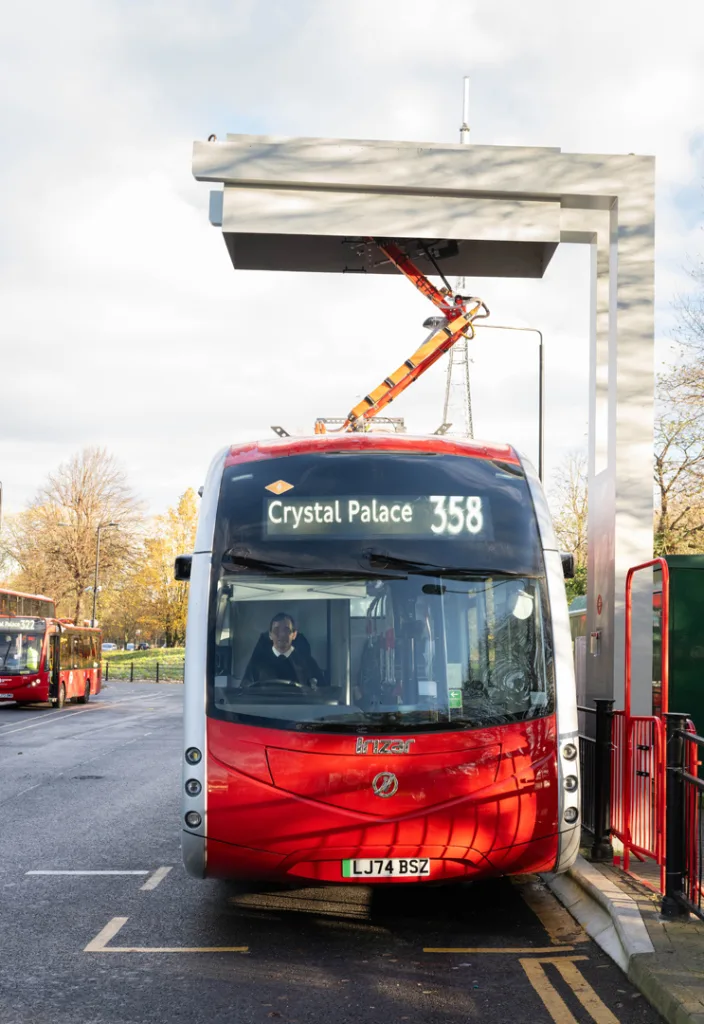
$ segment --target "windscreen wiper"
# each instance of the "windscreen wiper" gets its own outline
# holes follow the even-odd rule
[[[284,563],[272,562],[248,556],[235,554],[227,551],[223,557],[223,564],[228,565],[232,565],[244,568],[274,573],[294,571],[294,567]]]
[[[477,568],[467,569],[455,566],[440,566],[425,562],[391,556],[385,553],[371,550],[367,550],[362,553],[371,566],[407,572],[419,575],[454,577],[460,576],[464,578],[470,577],[484,579],[491,577],[514,578],[525,578],[531,574],[506,570],[498,570]]]
[[[265,560],[243,555],[226,552],[222,560],[225,568],[232,566],[279,575],[291,575],[305,579],[328,580],[358,580],[369,575],[368,571],[360,570],[338,570],[331,568],[320,570]],[[396,574],[381,576],[375,572],[373,579],[393,579],[398,578]]]

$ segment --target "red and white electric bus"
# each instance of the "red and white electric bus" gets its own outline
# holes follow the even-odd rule
[[[71,622],[29,614],[0,614],[0,703],[26,704],[50,701],[55,707],[62,708],[67,701],[85,703],[101,690],[101,630],[76,626]]]
[[[182,818],[184,863],[193,876],[342,882],[433,881],[565,869],[574,861],[579,845],[579,782],[576,698],[562,561],[540,483],[531,465],[508,446],[491,446],[439,437],[348,433],[238,445],[221,452],[212,462],[203,491],[195,553],[177,562],[177,578],[190,578],[185,675],[185,733]]]

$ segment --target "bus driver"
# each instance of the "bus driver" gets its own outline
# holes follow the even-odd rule
[[[266,680],[287,680],[300,683],[313,689],[323,681],[323,673],[309,651],[307,643],[301,643],[297,649],[295,644],[298,634],[293,617],[287,613],[280,612],[271,619],[268,635],[270,643],[266,643],[264,633],[259,639],[243,675],[242,682],[243,686]]]

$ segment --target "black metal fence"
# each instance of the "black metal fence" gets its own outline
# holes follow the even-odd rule
[[[671,917],[685,917],[691,912],[704,919],[702,856],[702,795],[704,791],[704,781],[698,777],[698,767],[704,753],[704,738],[696,734],[686,715],[668,712],[665,716],[667,733],[666,759],[666,804],[667,808],[665,893],[662,903],[662,914]]]
[[[581,783],[581,808],[582,826],[592,836],[591,855],[593,860],[607,860],[613,856],[610,834],[610,795],[611,791],[613,700],[596,699],[594,708],[578,707],[580,715],[579,752]]]
[[[121,660],[105,659],[102,664],[102,677],[106,683],[112,680],[128,681],[183,682],[185,659],[140,659]]]
[[[579,754],[581,789],[581,811],[582,827],[593,834],[595,830],[595,749],[594,722],[593,718],[596,714],[596,709],[579,706],[578,710],[580,717]]]

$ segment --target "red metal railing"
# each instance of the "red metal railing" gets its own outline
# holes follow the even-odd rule
[[[627,574],[625,592],[625,685],[624,704],[626,716],[630,718],[631,710],[632,651],[632,588],[633,578],[636,573],[645,569],[659,566],[662,573],[661,627],[661,682],[662,690],[660,716],[668,713],[669,667],[669,568],[665,559],[658,557],[629,569]]]
[[[685,790],[685,883],[686,894],[691,902],[699,908],[701,917],[702,899],[701,824],[701,793],[695,785],[686,785]],[[698,744],[690,741],[686,745],[686,769],[691,776],[698,777],[700,758],[700,750]],[[696,727],[689,719],[686,724],[686,731],[696,736]]]
[[[626,830],[625,807],[624,795],[626,786],[626,725],[625,710],[613,711],[611,777],[610,807],[611,821],[611,833],[625,845]]]
[[[665,876],[665,742],[663,719],[659,716],[632,716],[631,711],[632,662],[632,587],[634,574],[645,569],[659,566],[662,573],[661,632],[661,697],[660,716],[668,712],[669,672],[669,571],[665,558],[656,558],[629,569],[627,574],[625,596],[625,679],[624,712],[614,712],[613,739],[614,749],[611,794],[612,833],[622,841],[624,851],[623,862],[624,870],[629,871],[631,853],[641,860],[651,856],[660,867],[661,888],[664,892]]]

